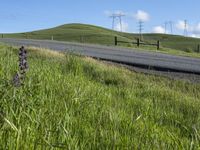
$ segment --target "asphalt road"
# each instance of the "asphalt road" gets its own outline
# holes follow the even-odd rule
[[[72,51],[75,53],[79,53],[79,54],[92,57],[115,62],[133,66],[144,68],[148,68],[163,71],[171,71],[176,72],[191,73],[200,75],[200,59],[196,58],[186,57],[167,55],[169,54],[163,54],[156,52],[147,52],[126,48],[117,47],[105,46],[87,44],[83,44],[67,42],[50,41],[44,40],[35,40],[15,39],[0,39],[0,42],[15,46],[32,46],[53,49],[51,50],[64,51]]]

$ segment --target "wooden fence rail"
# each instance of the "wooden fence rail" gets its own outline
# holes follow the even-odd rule
[[[197,52],[200,53],[200,45],[198,44],[197,48]]]

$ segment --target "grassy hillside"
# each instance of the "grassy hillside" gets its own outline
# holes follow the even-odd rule
[[[15,38],[19,38],[40,39],[48,39],[50,40],[53,35],[54,39],[54,40],[67,41],[83,42],[88,43],[92,43],[108,45],[114,45],[114,36],[118,36],[119,40],[130,41],[136,41],[136,39],[140,36],[136,34],[124,33],[114,31],[100,27],[90,25],[78,24],[67,24],[61,26],[50,29],[31,32],[26,33],[12,34],[5,34],[4,37]],[[163,47],[167,48],[180,50],[184,51],[189,52],[197,51],[197,45],[200,44],[200,39],[178,36],[174,35],[154,34],[145,34],[143,40],[146,42],[152,43],[156,43],[157,40],[160,40]],[[127,46],[131,46],[130,43],[129,45],[125,45]]]
[[[148,41],[153,40],[160,40],[162,44],[163,47],[179,50],[182,50],[186,52],[192,52],[197,51],[197,45],[200,44],[200,39],[196,38],[186,37],[175,35],[158,34],[146,34],[144,37],[144,39]]]
[[[103,28],[90,25],[76,24],[66,24],[68,25],[63,25],[55,28],[44,30],[37,31],[33,32],[23,33],[17,34],[13,34],[3,35],[6,37],[22,38],[39,39],[49,39],[49,41],[52,37],[53,35],[54,39],[54,40],[65,41],[83,42],[88,43],[93,43],[109,45],[113,45],[114,43],[114,36],[119,36],[119,39],[122,40],[129,41],[129,38],[125,37],[119,33],[114,31]]]
[[[1,45],[0,50],[0,149],[7,149],[11,150],[16,149],[88,149],[187,149],[196,149],[200,148],[200,85],[188,83],[181,81],[175,81],[154,76],[143,75],[110,65],[107,65],[89,58],[80,57],[67,54],[67,55],[46,50],[30,49],[28,51],[29,70],[23,86],[18,88],[12,87],[11,80],[17,69],[18,53],[17,49]]]

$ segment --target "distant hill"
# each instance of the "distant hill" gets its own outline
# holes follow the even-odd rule
[[[114,45],[114,36],[117,36],[119,40],[128,41],[136,41],[136,39],[140,36],[137,34],[125,33],[119,32],[104,28],[96,26],[83,24],[65,24],[67,25],[62,25],[54,28],[36,31],[24,33],[10,34],[5,34],[4,37],[7,38],[18,38],[39,39],[52,39],[52,35],[54,40],[63,41],[68,41],[79,42],[90,43],[108,45]],[[169,48],[186,51],[196,51],[197,49],[197,45],[200,44],[200,39],[187,37],[180,36],[176,35],[156,34],[144,34],[143,36],[143,40],[150,43],[157,42],[155,41],[160,40],[163,47]]]

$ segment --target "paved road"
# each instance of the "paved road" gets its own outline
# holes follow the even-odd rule
[[[168,55],[166,54],[157,53],[140,51],[126,48],[115,47],[85,44],[74,43],[66,42],[51,41],[43,40],[35,40],[13,39],[0,39],[0,42],[6,43],[10,45],[19,46],[32,46],[53,49],[51,50],[66,51],[72,51],[76,53],[78,53],[82,55],[89,56],[101,59],[135,66],[145,68],[152,68],[156,70],[170,71],[174,71],[186,73],[192,73],[200,75],[200,59],[196,58],[185,57]]]

